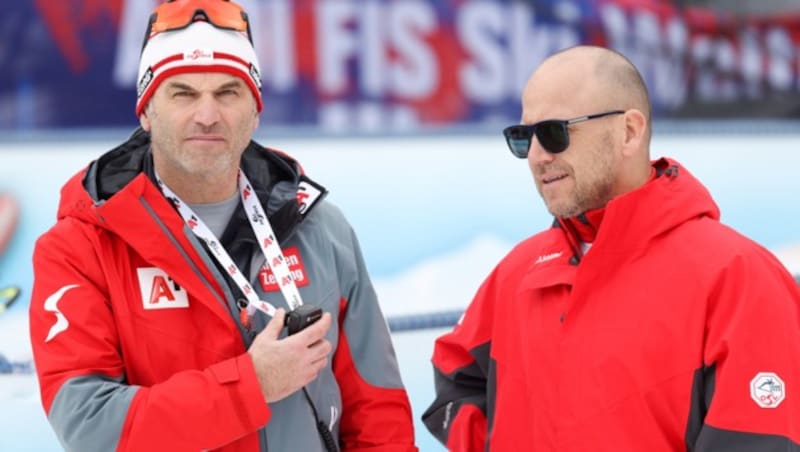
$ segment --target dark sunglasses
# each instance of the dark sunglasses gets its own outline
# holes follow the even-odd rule
[[[507,127],[503,131],[508,147],[517,158],[527,158],[533,135],[548,153],[561,153],[569,147],[569,134],[568,125],[612,115],[625,114],[624,110],[616,110],[606,112],[564,120],[558,120],[554,119],[541,121],[530,125],[515,125]]]

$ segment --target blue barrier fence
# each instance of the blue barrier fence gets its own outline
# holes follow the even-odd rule
[[[457,323],[463,313],[463,310],[448,310],[437,312],[388,317],[387,321],[390,331],[393,333],[426,329],[443,328],[451,327]]]

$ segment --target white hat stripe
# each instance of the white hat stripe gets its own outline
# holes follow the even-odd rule
[[[193,66],[227,65],[243,71],[247,74],[249,71],[249,66],[245,61],[235,57],[235,56],[214,52],[212,58],[205,61],[200,61],[192,63]],[[184,55],[180,54],[169,57],[155,64],[152,68],[154,76],[158,76],[161,71],[180,66],[185,66],[184,61]]]

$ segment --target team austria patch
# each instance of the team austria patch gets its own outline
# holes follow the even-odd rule
[[[137,272],[143,306],[144,310],[150,310],[180,308],[189,308],[188,292],[180,286],[160,268],[152,267],[146,268],[138,268]]]
[[[751,380],[750,387],[751,398],[762,408],[776,408],[784,400],[786,393],[784,383],[777,374],[769,372],[760,372]]]
[[[303,287],[309,285],[308,275],[304,266],[299,252],[297,247],[290,247],[283,250],[284,255],[291,277],[294,281],[297,287]],[[274,274],[267,264],[265,263],[259,271],[258,277],[261,287],[264,292],[277,291],[279,290],[278,282]]]

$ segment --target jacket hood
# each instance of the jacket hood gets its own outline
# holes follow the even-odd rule
[[[644,246],[647,242],[691,220],[703,217],[719,221],[720,211],[707,189],[688,170],[675,160],[668,158],[663,158],[651,163],[656,176],[639,188],[614,199],[605,206],[601,222],[597,227],[597,234],[594,246],[602,244],[614,246],[618,250],[630,250]],[[582,254],[578,246],[580,239],[575,231],[565,226],[566,222],[557,220],[553,226],[563,230],[579,261]]]
[[[125,142],[104,154],[70,179],[62,189],[57,218],[73,217],[106,228],[108,224],[101,213],[125,192],[140,197],[147,186],[158,191],[150,146],[150,134],[138,127]],[[251,182],[278,236],[286,237],[310,209],[302,209],[297,200],[298,187],[302,183],[312,186],[321,193],[320,200],[326,193],[325,189],[307,177],[298,163],[290,157],[276,150],[265,148],[252,140],[242,155],[241,165]]]

